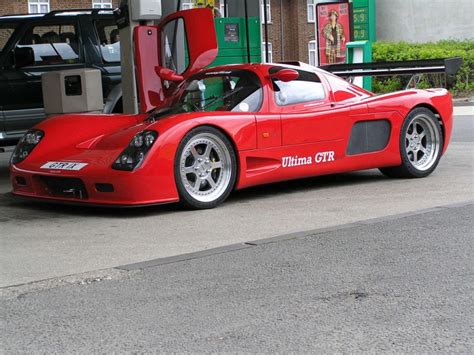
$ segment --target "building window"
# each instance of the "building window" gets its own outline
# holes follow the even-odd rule
[[[95,8],[112,8],[112,1],[110,0],[93,0],[92,3],[92,7]]]
[[[271,23],[272,22],[271,15],[271,3],[270,5],[271,0],[267,0],[266,9],[267,19],[267,23]],[[260,0],[261,6],[261,23],[264,24],[265,17],[264,16],[264,0]]]
[[[42,13],[47,13],[50,11],[50,7],[49,0],[28,0],[28,5],[29,13],[33,14]]]
[[[219,9],[220,12],[222,17],[224,17],[226,14],[224,1],[222,0],[221,0],[220,4]]]
[[[272,63],[273,62],[272,53],[272,43],[269,42],[268,44],[268,63]],[[265,63],[267,62],[266,59],[265,53],[266,47],[265,42],[262,42],[262,62]]]
[[[181,9],[184,10],[192,9],[194,7],[193,0],[184,0],[182,1],[182,5]]]
[[[317,1],[313,0],[307,0],[307,14],[308,22],[310,23],[314,23],[315,21],[315,6],[316,8],[315,2]]]
[[[309,65],[316,66],[316,57],[317,53],[316,42],[315,40],[308,42]]]

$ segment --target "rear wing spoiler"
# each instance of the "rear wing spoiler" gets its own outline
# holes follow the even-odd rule
[[[384,62],[359,63],[353,64],[333,64],[320,66],[320,68],[336,75],[345,77],[352,76],[382,76],[405,75],[416,75],[430,73],[444,73],[450,76],[455,75],[459,70],[463,62],[462,57],[453,57],[451,58],[433,59]]]
[[[452,58],[400,61],[345,64],[333,64],[320,66],[319,68],[346,79],[351,83],[355,77],[372,76],[384,76],[407,75],[411,76],[405,88],[416,87],[424,74],[428,74],[439,73],[444,74],[447,87],[454,76],[459,70],[463,62],[462,57],[450,57]],[[282,64],[294,65],[311,70],[314,67],[304,63],[296,61],[282,62]]]

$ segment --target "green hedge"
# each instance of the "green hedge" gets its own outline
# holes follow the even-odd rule
[[[464,59],[463,65],[450,86],[450,90],[456,95],[471,94],[474,90],[474,40],[465,40],[461,41],[451,40],[445,40],[434,43],[417,44],[404,42],[377,42],[373,44],[373,61],[397,61],[454,57],[458,56]],[[400,77],[397,76],[393,77],[379,77],[373,79],[373,91],[379,93],[389,92],[399,90],[404,88],[410,78],[405,76]],[[422,81],[418,87],[422,88],[438,86],[445,86],[444,75],[424,75]]]

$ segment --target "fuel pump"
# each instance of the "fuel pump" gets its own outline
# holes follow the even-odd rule
[[[135,64],[133,38],[133,31],[134,27],[140,24],[149,24],[162,18],[162,7],[161,0],[122,0],[119,7],[115,12],[116,19],[119,29],[121,48],[122,87],[122,91],[123,113],[134,114],[138,113],[138,101],[135,70]]]

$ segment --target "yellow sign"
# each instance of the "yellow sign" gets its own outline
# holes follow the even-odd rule
[[[195,3],[195,7],[205,7],[214,8],[215,2],[215,0],[196,0]]]

